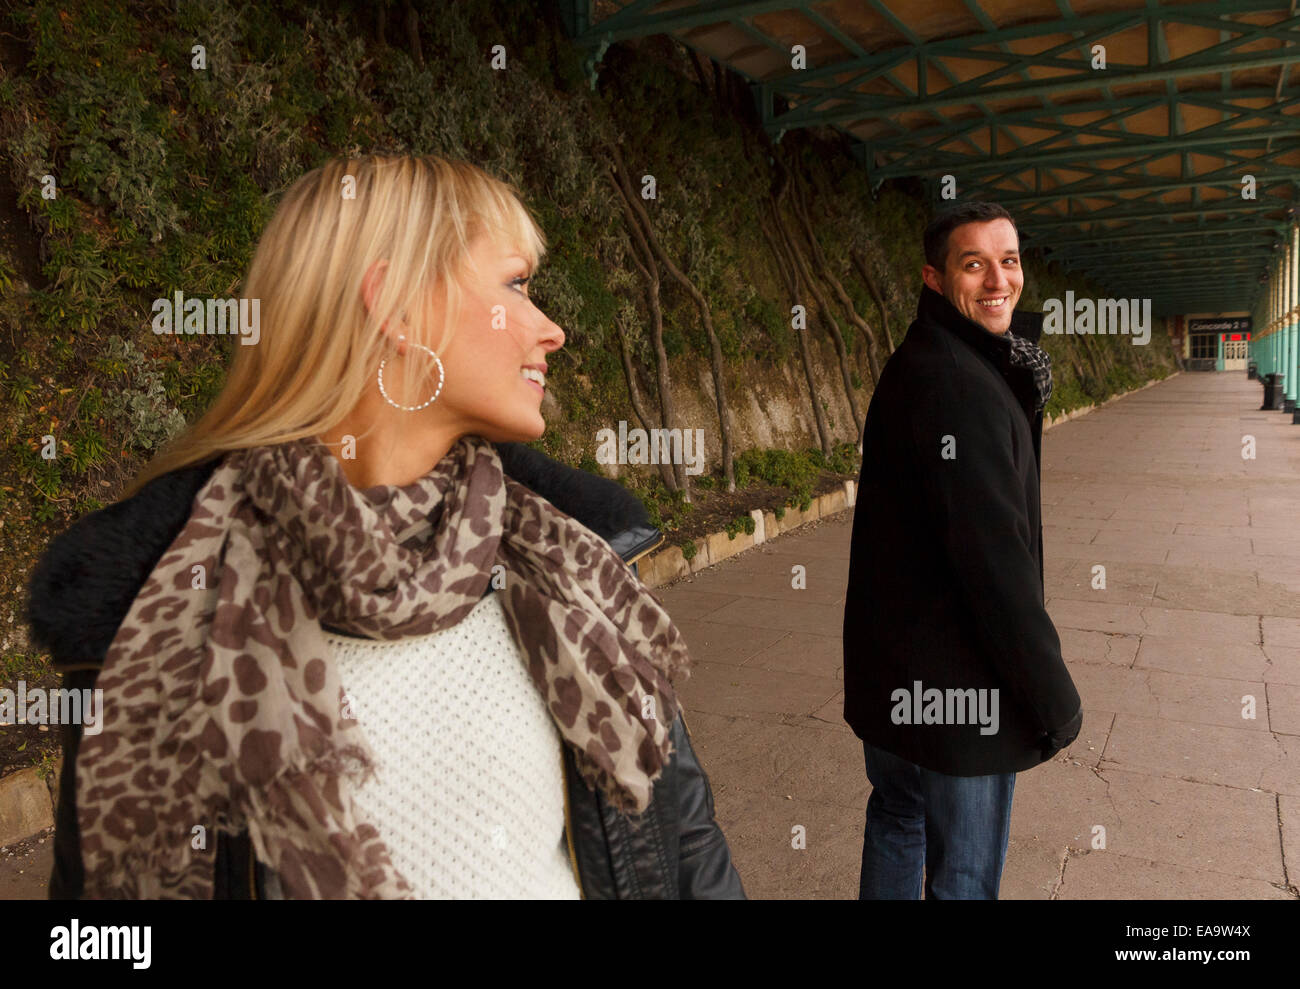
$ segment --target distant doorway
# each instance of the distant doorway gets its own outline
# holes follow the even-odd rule
[[[1248,352],[1248,341],[1241,340],[1223,342],[1224,354],[1224,371],[1246,370]]]

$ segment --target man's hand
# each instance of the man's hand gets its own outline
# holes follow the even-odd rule
[[[1040,742],[1043,762],[1048,760],[1075,740],[1080,732],[1083,718],[1082,707],[1074,717],[1067,725],[1056,731],[1045,734]]]

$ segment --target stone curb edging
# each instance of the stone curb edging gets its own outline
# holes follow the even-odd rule
[[[844,481],[842,487],[813,498],[806,511],[788,507],[779,521],[774,511],[755,509],[748,513],[756,521],[753,534],[739,533],[732,539],[724,530],[693,540],[697,551],[688,562],[680,546],[669,546],[638,561],[638,573],[643,585],[655,587],[704,569],[811,521],[826,517],[854,506],[856,498],[856,485],[854,481]]]
[[[49,786],[40,778],[36,767],[29,767],[10,774],[0,780],[0,847],[10,846],[37,835],[54,824],[53,801]],[[58,780],[57,768],[51,780]]]
[[[1094,403],[1068,411],[1055,418],[1045,418],[1043,426],[1044,432],[1056,425],[1084,416],[1095,410],[1127,396],[1173,378],[1183,372],[1176,370],[1164,378],[1149,380],[1145,384],[1110,397],[1099,403]]]
[[[656,587],[697,572],[812,520],[825,517],[855,505],[855,481],[845,481],[843,488],[813,498],[808,510],[787,509],[782,519],[776,519],[774,512],[755,509],[748,514],[756,521],[754,534],[739,533],[732,539],[724,530],[694,540],[696,552],[690,560],[686,559],[680,546],[668,546],[638,561],[638,573],[643,584],[650,587]],[[1151,380],[1138,387],[1112,396],[1099,403],[1095,403],[1069,411],[1056,418],[1044,422],[1043,430],[1089,413],[1112,402],[1181,374],[1176,370],[1164,378]]]

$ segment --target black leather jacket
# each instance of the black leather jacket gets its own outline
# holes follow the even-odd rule
[[[141,585],[189,517],[193,499],[217,465],[214,461],[157,478],[134,496],[85,517],[53,541],[35,569],[29,586],[28,615],[35,641],[47,648],[68,689],[92,689],[106,652]],[[566,782],[566,836],[575,876],[586,899],[744,899],[744,890],[715,817],[709,781],[694,755],[682,716],[671,726],[674,754],[654,787],[650,808],[638,817],[623,816],[583,782],[568,746],[563,746]],[[616,483],[563,465],[520,443],[498,445],[506,472],[606,539],[631,564],[663,540],[649,523],[640,501]],[[50,898],[80,898],[84,880],[75,803],[75,767],[82,726],[64,725],[64,762],[60,780]],[[264,899],[265,869],[256,860],[247,833],[216,836],[214,897],[222,899]]]

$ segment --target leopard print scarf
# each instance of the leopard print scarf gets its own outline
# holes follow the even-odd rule
[[[331,452],[308,440],[229,454],[196,497],[191,517],[143,585],[107,654],[97,685],[104,690],[103,731],[83,739],[77,762],[77,801],[87,897],[211,898],[216,832],[248,829],[258,859],[276,871],[291,898],[399,898],[413,895],[373,825],[358,818],[350,793],[373,769],[373,756],[349,708],[320,625],[374,638],[395,639],[446,629],[468,614],[503,567],[502,605],[510,631],[584,779],[626,813],[643,811],[670,752],[669,730],[678,710],[671,678],[685,676],[689,662],[683,638],[661,605],[602,539],[505,474],[493,445],[467,436],[426,476],[407,486],[354,489]]]

